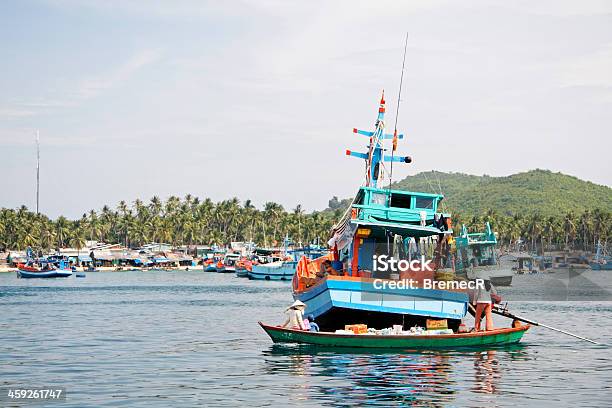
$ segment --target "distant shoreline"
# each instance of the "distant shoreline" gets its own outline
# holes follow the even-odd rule
[[[78,272],[93,272],[91,273],[100,272],[126,272],[130,271],[147,272],[151,271],[151,269],[127,268],[107,267],[100,267],[96,268],[96,271],[88,271],[87,268],[79,267],[75,269]],[[179,271],[189,271],[194,270],[198,271],[203,271],[202,264],[194,267],[183,267],[161,268],[157,268],[153,270]],[[4,273],[17,272],[19,268],[13,267],[0,267],[0,273]]]

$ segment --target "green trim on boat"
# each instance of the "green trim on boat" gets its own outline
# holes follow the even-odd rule
[[[258,322],[275,343],[294,343],[316,345],[330,347],[381,348],[418,349],[433,349],[498,346],[518,343],[530,326],[526,325],[518,328],[503,328],[490,331],[443,335],[346,335],[327,332],[311,332],[298,330],[284,329],[277,326],[271,326]]]

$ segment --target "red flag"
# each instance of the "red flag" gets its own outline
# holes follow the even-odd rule
[[[398,137],[397,136],[397,130],[394,130],[393,141],[393,151],[395,152],[397,148]]]

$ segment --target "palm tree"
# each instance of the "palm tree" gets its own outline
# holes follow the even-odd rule
[[[527,227],[527,231],[530,235],[532,244],[531,249],[533,251],[537,251],[537,247],[536,244],[537,240],[541,237],[542,229],[542,222],[540,214],[534,214],[529,217]]]
[[[298,223],[298,242],[302,242],[301,224],[303,212],[302,204],[298,204],[294,210],[294,214],[296,215]]]
[[[80,251],[85,245],[85,231],[80,225],[76,224],[73,228],[70,234],[71,235],[69,241],[70,246],[77,249],[77,266],[78,264],[78,259],[80,255]]]
[[[56,224],[56,228],[57,246],[60,248],[64,247],[64,245],[69,237],[70,229],[70,221],[61,215],[56,221],[55,226]]]
[[[567,250],[569,247],[570,238],[573,246],[573,243],[576,231],[576,226],[574,214],[570,211],[570,212],[566,213],[563,220],[563,229],[565,236],[565,249]]]

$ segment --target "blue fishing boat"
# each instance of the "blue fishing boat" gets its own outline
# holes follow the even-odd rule
[[[243,278],[248,278],[249,276],[249,270],[243,267],[237,267],[235,273],[236,277]]]
[[[72,275],[72,271],[66,268],[62,261],[59,268],[55,267],[52,263],[45,260],[38,260],[37,262],[29,261],[25,264],[17,264],[17,277],[26,279],[41,278],[55,278],[68,277]]]
[[[502,266],[499,261],[496,249],[497,245],[497,240],[495,234],[491,228],[490,224],[486,221],[484,232],[469,233],[465,225],[462,225],[461,234],[455,238],[456,251],[455,268],[455,273],[459,276],[469,279],[487,278],[496,286],[511,286],[514,273],[510,268]]]
[[[206,272],[216,272],[217,270],[217,265],[220,261],[221,260],[216,257],[212,257],[214,258],[206,259],[203,263],[203,270]]]
[[[294,298],[306,304],[305,315],[313,315],[322,330],[343,329],[345,323],[360,323],[378,327],[401,325],[405,328],[416,325],[425,326],[426,319],[448,319],[448,327],[456,330],[468,309],[468,297],[465,292],[426,287],[435,282],[435,271],[440,263],[441,254],[448,253],[448,241],[452,233],[449,215],[438,210],[443,195],[390,189],[378,187],[391,172],[393,163],[411,163],[410,156],[395,155],[398,140],[404,137],[395,130],[392,134],[385,132],[385,101],[383,92],[374,131],[353,129],[354,133],[369,138],[368,151],[363,153],[347,150],[346,155],[364,159],[366,163],[365,184],[359,188],[350,206],[334,228],[328,244],[333,251],[328,255],[312,261],[303,256],[299,261],[292,281]],[[410,266],[397,272],[379,269],[373,257],[383,255],[388,259],[403,260]],[[384,146],[384,140],[393,140],[390,153]],[[328,274],[331,262],[333,274]],[[425,254],[432,258],[425,261]]]

